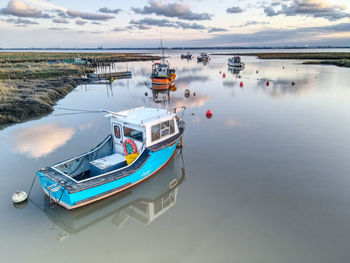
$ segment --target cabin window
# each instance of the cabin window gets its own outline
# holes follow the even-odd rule
[[[162,137],[166,136],[175,132],[175,127],[174,120],[172,119],[170,120],[169,120],[153,126],[151,128],[151,136],[152,142],[158,140]]]
[[[174,119],[173,119],[169,121],[170,127],[170,134],[174,133],[175,132],[175,128]]]
[[[160,124],[156,125],[155,125],[151,127],[151,136],[152,142],[157,140],[160,139]]]
[[[126,127],[124,125],[124,136],[125,136],[138,141],[143,142],[143,132],[138,130],[132,129],[134,128]]]
[[[121,138],[121,137],[120,134],[121,136],[120,131],[120,126],[115,125],[114,128],[114,133],[116,138]]]

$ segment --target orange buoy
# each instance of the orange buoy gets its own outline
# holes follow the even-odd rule
[[[266,86],[269,86],[270,82],[268,81],[266,81]]]
[[[241,80],[240,85],[240,87],[243,87],[243,82]]]
[[[209,120],[212,116],[212,109],[211,111],[210,109],[206,111],[206,116]]]

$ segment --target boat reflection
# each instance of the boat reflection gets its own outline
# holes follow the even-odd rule
[[[174,83],[170,84],[156,85],[154,85],[152,83],[151,88],[152,90],[159,91],[170,90],[175,91],[176,89],[176,87]]]
[[[157,174],[137,186],[115,196],[105,199],[93,204],[74,210],[67,210],[58,206],[51,208],[48,199],[45,198],[43,210],[50,220],[63,229],[64,232],[60,233],[57,238],[60,241],[68,237],[69,235],[78,233],[99,223],[106,220],[119,229],[129,221],[135,221],[146,226],[165,213],[176,204],[179,187],[184,180],[185,176],[185,170],[181,151],[178,151],[165,167]]]
[[[238,67],[228,66],[228,71],[230,72],[237,77],[241,76],[239,75],[240,73],[244,68],[245,67]]]

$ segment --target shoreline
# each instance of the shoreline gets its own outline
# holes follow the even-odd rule
[[[311,61],[305,61],[301,64],[314,64],[331,65],[335,65],[341,67],[350,67],[350,52],[297,52],[275,53],[239,53],[214,53],[210,55],[225,55],[232,56],[236,55],[243,56],[255,56],[261,59],[290,59],[307,60]]]
[[[0,53],[0,130],[12,124],[19,123],[35,118],[39,118],[53,112],[53,107],[57,101],[63,98],[79,85],[83,83],[82,77],[89,73],[93,73],[96,67],[118,62],[158,60],[161,57],[138,53],[65,53],[33,52],[8,52],[4,53]],[[81,61],[86,59],[87,63],[82,64],[66,63],[62,63],[63,60],[72,60],[78,56]]]

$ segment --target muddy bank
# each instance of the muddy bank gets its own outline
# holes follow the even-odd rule
[[[55,105],[56,101],[62,98],[75,88],[75,87],[81,83],[79,81],[67,78],[60,79],[40,79],[1,81],[0,84],[0,129],[5,125],[22,122],[26,120],[47,114],[53,111],[53,106]]]
[[[302,63],[304,64],[312,64],[329,65],[333,65],[341,67],[350,67],[350,59],[343,59],[339,60],[332,60],[314,61],[306,61]]]

